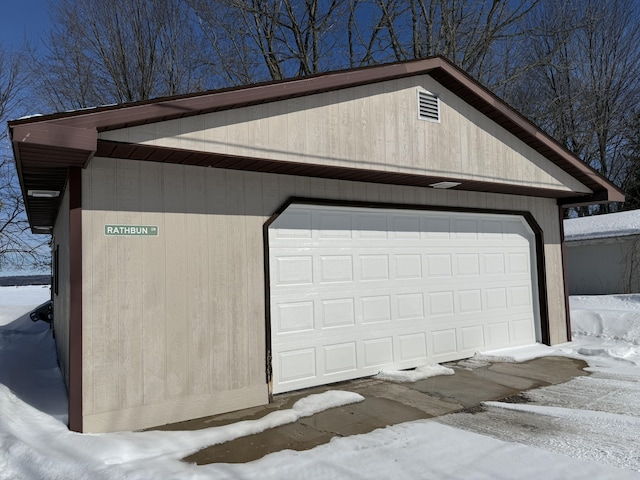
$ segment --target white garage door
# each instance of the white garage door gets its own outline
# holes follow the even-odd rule
[[[534,235],[524,219],[518,216],[405,210],[297,205],[293,204],[269,226],[270,311],[274,394],[282,392],[376,374],[382,368],[402,369],[473,356],[476,351],[533,343],[536,339],[537,300]]]

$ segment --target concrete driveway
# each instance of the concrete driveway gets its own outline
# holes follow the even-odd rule
[[[270,453],[286,449],[305,450],[329,442],[334,436],[346,436],[367,433],[376,429],[404,422],[431,418],[460,411],[471,412],[480,410],[482,402],[496,400],[518,402],[522,392],[540,387],[564,383],[577,376],[589,375],[582,369],[587,366],[585,362],[564,357],[544,357],[521,363],[487,363],[472,359],[446,364],[455,370],[455,375],[439,376],[411,383],[394,383],[373,378],[367,378],[278,395],[270,405],[164,426],[159,430],[193,430],[224,425],[244,420],[254,420],[276,410],[290,408],[299,398],[333,389],[357,392],[365,397],[365,401],[330,409],[285,425],[204,449],[184,459],[199,465],[218,462],[231,463],[242,463],[258,459]]]

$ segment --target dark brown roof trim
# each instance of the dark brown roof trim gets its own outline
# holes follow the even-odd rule
[[[83,347],[82,334],[83,330],[82,303],[83,295],[82,282],[82,180],[81,169],[77,167],[72,167],[69,174],[69,298],[68,365],[69,369],[68,388],[68,415],[69,429],[76,432],[83,432]]]
[[[418,75],[428,75],[564,170],[593,191],[594,195],[578,195],[563,205],[568,206],[574,203],[599,203],[625,201],[623,192],[592,169],[516,111],[447,60],[440,56],[426,59],[328,73],[295,79],[201,93],[156,99],[143,102],[109,106],[21,119],[9,123],[19,175],[26,203],[30,203],[26,196],[27,190],[35,188],[27,181],[27,173],[31,168],[50,166],[61,169],[86,164],[97,148],[97,132],[116,129],[287,99]],[[153,151],[144,161],[166,161],[165,152]],[[31,215],[31,205],[26,208],[32,226],[44,220],[36,220]],[[54,218],[59,204],[52,200],[50,216]],[[187,163],[199,164],[203,159],[195,154]],[[58,178],[55,187],[62,183]]]

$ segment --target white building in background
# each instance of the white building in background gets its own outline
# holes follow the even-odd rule
[[[570,219],[564,221],[569,291],[571,295],[640,293],[640,209],[603,215]]]

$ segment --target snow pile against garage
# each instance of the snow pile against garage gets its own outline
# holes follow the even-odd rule
[[[630,367],[631,374],[636,367],[640,367],[640,294],[620,295],[576,296],[570,297],[572,336],[572,342],[551,347],[539,344],[478,353],[471,360],[478,362],[520,362],[543,356],[559,354],[583,359],[590,364],[589,370],[596,371],[601,368],[623,370],[628,374],[626,367]]]
[[[572,241],[616,237],[629,235],[640,234],[640,210],[633,210],[608,214],[568,219],[564,220],[565,241]]]
[[[598,371],[602,369],[608,370],[614,368],[622,373],[634,375],[636,370],[640,365],[640,295],[636,294],[628,295],[594,296],[578,296],[570,298],[570,305],[572,313],[572,321],[573,341],[570,349],[589,362],[592,371]],[[562,349],[567,352],[568,348]]]
[[[48,324],[41,321],[33,323],[28,314],[34,307],[50,299],[50,288],[46,286],[22,286],[20,287],[0,287],[0,384],[7,386],[17,394],[21,400],[63,422],[67,422],[67,394],[57,362],[55,344]]]
[[[614,295],[602,297],[592,296],[579,296],[571,297],[570,302],[572,314],[571,318],[573,334],[594,337],[599,337],[612,340],[622,340],[635,345],[640,345],[640,294],[631,294],[629,295]]]
[[[401,371],[386,369],[381,370],[375,377],[377,379],[402,383],[405,382],[413,382],[441,375],[454,375],[454,369],[437,364],[432,365],[424,365],[411,370],[399,370]]]

